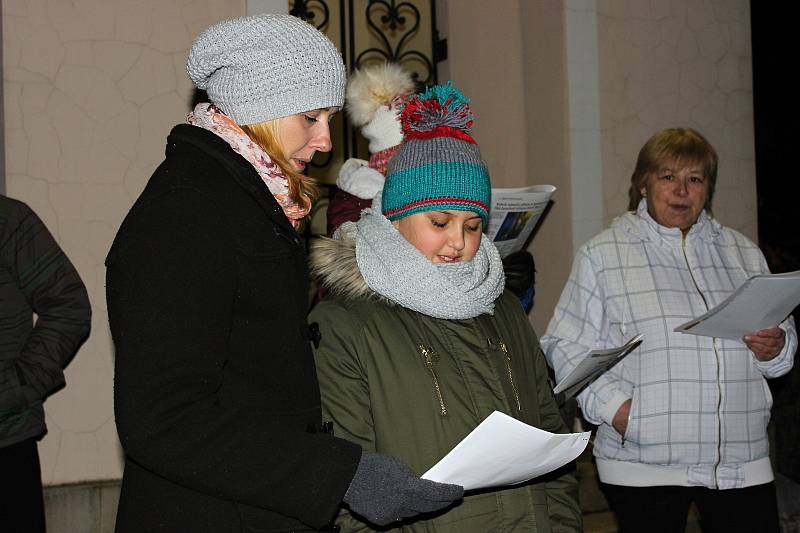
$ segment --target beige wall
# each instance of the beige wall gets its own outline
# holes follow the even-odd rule
[[[538,331],[543,332],[562,287],[572,260],[568,172],[565,56],[562,2],[510,0],[487,2],[479,0],[447,0],[440,3],[441,19],[447,26],[441,30],[448,40],[448,58],[442,78],[452,79],[470,99],[476,119],[474,133],[489,167],[494,186],[509,187],[548,183],[558,187],[551,210],[545,215],[530,248],[537,261],[537,284],[536,307],[532,320]]]
[[[638,0],[508,0],[493,2],[477,0],[439,0],[444,35],[448,38],[449,58],[442,70],[471,98],[476,117],[475,134],[497,187],[549,183],[558,187],[554,200],[530,247],[537,261],[537,298],[531,322],[542,334],[566,280],[575,249],[626,209],[628,184],[638,150],[648,137],[662,128],[679,125],[694,127],[706,135],[720,154],[719,184],[714,204],[716,217],[755,240],[757,232],[752,104],[751,58],[748,1],[666,0],[651,3]]]
[[[494,186],[520,186],[527,183],[526,160],[526,139],[525,111],[523,93],[522,42],[519,4],[511,1],[491,2],[450,0],[446,3],[448,24],[449,76],[469,99],[475,118],[474,135],[480,146],[491,172]]]
[[[606,222],[626,209],[628,185],[638,151],[650,135],[665,127],[690,126],[704,134],[718,151],[720,162],[714,212],[721,222],[740,231],[753,240],[757,240],[757,212],[755,178],[749,0],[727,0],[723,2],[700,0],[666,0],[655,2],[643,2],[639,0],[597,0],[600,73],[600,108],[602,140],[605,217]]]
[[[166,135],[174,124],[184,120],[193,90],[184,72],[186,53],[193,37],[212,22],[244,13],[244,0],[196,0],[190,3],[176,0],[3,0],[3,51],[7,193],[28,203],[42,218],[76,266],[89,291],[94,313],[92,334],[66,371],[67,387],[45,402],[49,433],[40,445],[44,483],[53,484],[120,477],[120,454],[113,418],[113,351],[108,331],[104,292],[104,259],[118,226],[163,155]]]
[[[535,305],[531,317],[537,333],[543,334],[568,275],[573,253],[570,244],[573,232],[571,221],[573,215],[571,203],[573,187],[570,181],[568,96],[567,87],[567,55],[564,48],[565,26],[563,4],[562,0],[546,0],[531,2],[521,0],[524,25],[523,40],[524,60],[526,145],[528,184],[548,183],[558,187],[549,210],[545,214],[529,247],[536,261],[537,271]]]
[[[475,134],[498,187],[550,183],[559,188],[531,246],[538,267],[537,300],[532,322],[542,333],[569,272],[575,243],[595,224],[597,230],[624,209],[628,178],[637,150],[651,133],[670,124],[688,124],[702,130],[721,151],[720,185],[715,207],[721,221],[756,236],[748,1],[665,0],[653,3],[635,0],[437,0],[441,28],[449,43],[449,59],[442,69],[472,100],[476,118]],[[23,199],[38,212],[72,259],[89,288],[95,312],[93,333],[67,371],[67,387],[46,402],[49,434],[41,444],[44,481],[50,484],[119,477],[121,465],[112,409],[113,355],[105,313],[103,260],[119,224],[163,154],[164,139],[172,125],[183,120],[192,92],[182,66],[193,35],[214,21],[245,13],[247,0],[79,0],[4,0],[2,6],[7,194]],[[595,206],[601,202],[600,219],[583,220],[582,206]],[[582,120],[597,115],[597,122]]]

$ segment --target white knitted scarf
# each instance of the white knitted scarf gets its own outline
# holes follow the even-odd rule
[[[483,237],[477,253],[471,261],[460,263],[434,264],[405,239],[380,210],[380,194],[371,208],[363,211],[360,220],[356,223],[349,222],[342,225],[338,231],[356,242],[356,259],[360,272],[368,286],[375,292],[404,307],[435,318],[448,319],[468,319],[484,314],[493,314],[495,301],[504,290],[505,280],[501,259],[496,248],[487,238]]]

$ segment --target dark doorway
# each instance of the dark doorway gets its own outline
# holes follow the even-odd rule
[[[751,13],[753,68],[754,121],[758,206],[759,243],[773,272],[800,270],[800,204],[796,193],[798,176],[796,156],[800,150],[800,129],[795,119],[797,102],[800,91],[794,77],[797,63],[796,9],[787,4],[751,0]],[[800,371],[796,365],[792,372],[770,382],[774,398],[772,417],[774,455],[778,472],[800,484]],[[794,310],[795,321],[800,319],[800,307]]]

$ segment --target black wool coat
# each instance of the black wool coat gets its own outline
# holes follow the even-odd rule
[[[361,451],[357,445],[317,432],[321,421],[319,391],[306,322],[308,286],[306,256],[303,243],[252,166],[213,133],[191,125],[178,125],[169,135],[165,161],[158,167],[121,226],[106,262],[108,314],[116,352],[114,399],[117,428],[126,458],[117,522],[117,532],[169,531],[178,532],[301,531],[330,522],[357,466]]]

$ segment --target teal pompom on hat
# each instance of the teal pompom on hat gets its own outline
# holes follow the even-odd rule
[[[491,186],[489,174],[476,143],[470,134],[473,122],[473,115],[463,94],[449,82],[444,85],[436,85],[411,98],[402,111],[400,117],[405,140],[390,162],[382,195],[382,212],[390,220],[394,221],[419,212],[447,210],[472,211],[481,217],[485,228],[488,224],[489,207],[491,203]]]

